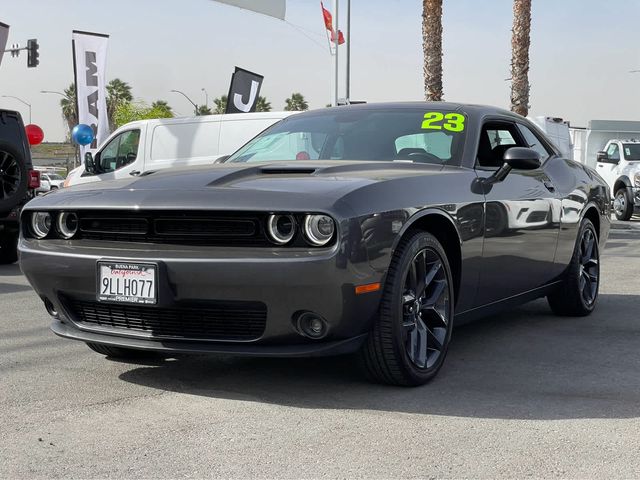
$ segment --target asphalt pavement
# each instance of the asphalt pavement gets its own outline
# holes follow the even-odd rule
[[[543,300],[455,330],[447,361],[438,377],[429,385],[412,389],[373,385],[362,379],[350,357],[327,359],[247,359],[222,356],[200,356],[134,364],[112,361],[90,351],[84,344],[57,338],[48,329],[49,318],[17,266],[0,266],[0,478],[165,478],[188,477],[263,478],[518,477],[629,478],[640,476],[640,219],[615,225],[603,255],[601,293],[596,311],[588,318],[560,318],[553,316]]]

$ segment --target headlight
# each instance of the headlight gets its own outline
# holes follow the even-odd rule
[[[306,215],[304,223],[304,229],[306,238],[312,245],[319,246],[326,245],[333,237],[335,230],[335,224],[332,218],[326,215]]]
[[[35,212],[31,214],[30,227],[31,233],[38,239],[42,239],[46,237],[49,233],[51,229],[52,221],[51,215],[47,212]]]
[[[78,218],[76,214],[72,212],[64,212],[60,213],[57,219],[57,230],[61,237],[65,239],[69,239],[73,237],[77,232],[78,228]]]
[[[295,234],[295,220],[293,216],[289,215],[281,215],[273,214],[268,217],[267,226],[269,235],[272,241],[282,246],[292,240]]]

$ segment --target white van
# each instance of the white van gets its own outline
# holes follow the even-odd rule
[[[94,155],[88,154],[83,165],[70,172],[65,182],[65,187],[92,182],[119,179],[139,175],[146,171],[153,171],[172,167],[208,164],[212,164],[221,157],[231,154],[258,134],[273,124],[296,112],[265,112],[257,113],[218,115],[134,121],[121,127],[111,134]]]

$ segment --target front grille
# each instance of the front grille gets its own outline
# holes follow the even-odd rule
[[[220,246],[274,246],[267,237],[264,228],[266,214],[214,212],[195,212],[183,213],[155,211],[141,212],[121,211],[123,212],[78,211],[80,230],[77,238],[92,240],[189,245]]]
[[[231,301],[222,301],[185,305],[170,308],[145,306],[112,304],[62,297],[61,299],[73,321],[79,325],[88,328],[114,329],[118,333],[143,334],[155,338],[186,340],[212,340],[225,341],[254,340],[262,336],[265,328],[267,311],[266,305],[261,302]]]

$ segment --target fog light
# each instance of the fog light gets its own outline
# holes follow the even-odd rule
[[[297,327],[299,332],[308,338],[317,339],[323,338],[328,333],[328,326],[326,321],[318,315],[311,312],[304,312],[297,317]]]
[[[51,316],[55,318],[59,318],[59,315],[52,302],[47,298],[44,299],[44,304],[47,311]]]

